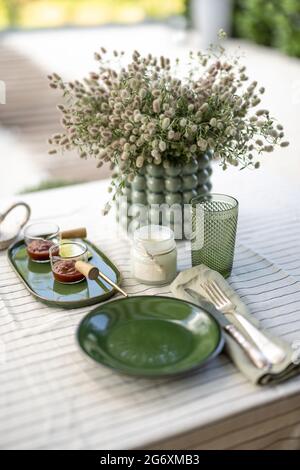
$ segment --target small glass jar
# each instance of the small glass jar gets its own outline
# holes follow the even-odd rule
[[[88,261],[88,250],[85,244],[78,242],[61,242],[51,247],[49,251],[52,272],[55,280],[60,283],[65,284],[74,284],[82,281],[86,278],[83,274],[76,270],[75,265],[77,261]]]
[[[175,277],[177,273],[177,254],[176,243],[174,237],[174,233],[169,227],[156,225],[146,225],[134,231],[133,238],[133,245],[131,253],[131,262],[132,274],[136,279],[142,283],[153,285],[161,285],[170,283]]]
[[[31,260],[35,262],[42,263],[49,262],[49,251],[52,246],[58,242],[59,238],[59,232],[60,230],[58,225],[54,223],[50,222],[44,222],[40,223],[34,223],[27,226],[24,230],[24,238],[27,249],[27,253]]]

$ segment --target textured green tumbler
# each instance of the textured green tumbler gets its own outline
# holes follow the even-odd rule
[[[237,223],[238,217],[238,201],[230,196],[219,194],[210,194],[195,197],[191,200],[192,220],[192,266],[204,264],[210,268],[217,271],[226,278],[230,275],[232,268],[234,253]]]

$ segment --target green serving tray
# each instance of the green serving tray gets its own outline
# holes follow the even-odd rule
[[[102,302],[113,295],[116,291],[110,285],[100,279],[96,281],[86,280],[76,284],[62,284],[54,280],[51,269],[50,263],[37,263],[30,260],[27,254],[24,239],[10,246],[8,250],[8,258],[12,267],[30,293],[39,300],[51,306],[59,306],[65,308],[77,308]],[[86,244],[91,255],[91,263],[97,267],[116,284],[120,283],[120,273],[111,261],[93,244],[85,239],[84,242]]]

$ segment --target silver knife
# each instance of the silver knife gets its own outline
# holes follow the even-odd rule
[[[271,366],[271,364],[261,351],[253,344],[238,330],[236,326],[232,323],[222,314],[209,302],[205,301],[195,290],[189,288],[185,288],[186,292],[199,304],[209,311],[209,312],[226,332],[236,341],[255,366],[260,369],[269,369]]]

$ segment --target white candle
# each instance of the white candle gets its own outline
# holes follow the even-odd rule
[[[175,277],[177,272],[177,253],[176,244],[173,231],[167,227],[155,225],[149,225],[139,228],[134,232],[132,254],[131,259],[132,273],[135,278],[141,282],[147,284],[158,285],[170,283]]]

